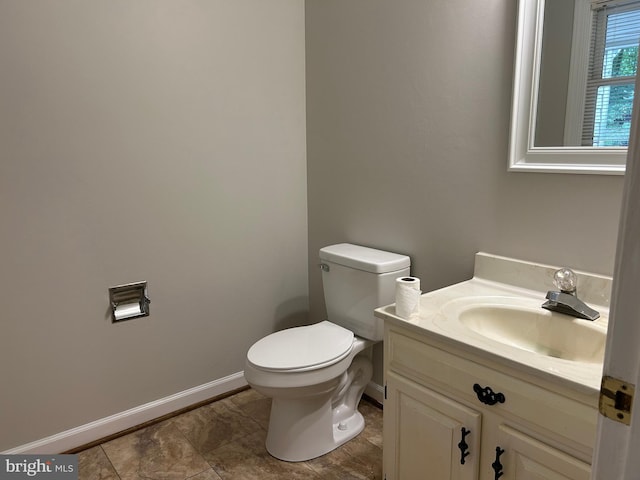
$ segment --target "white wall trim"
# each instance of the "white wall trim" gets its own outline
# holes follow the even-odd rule
[[[593,15],[590,2],[584,1],[576,1],[574,7],[574,15],[568,85],[572,85],[567,94],[567,104],[565,116],[564,145],[582,145],[582,130],[583,126],[590,48],[590,40]]]
[[[626,167],[627,149],[623,147],[535,147],[533,140],[535,133],[537,100],[545,0],[520,0],[518,8],[518,15],[516,51],[512,97],[511,126],[509,144],[509,172],[561,173],[617,175],[623,175]]]
[[[247,385],[243,372],[239,372],[213,381],[133,408],[59,433],[6,451],[1,454],[54,454],[75,448],[146,422],[170,413],[242,387]]]
[[[370,381],[366,387],[364,393],[379,403],[384,405],[384,387],[372,381]]]

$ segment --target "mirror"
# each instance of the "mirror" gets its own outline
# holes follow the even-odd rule
[[[523,0],[519,2],[509,155],[509,170],[566,173],[623,174],[625,167],[640,31],[640,0]]]
[[[567,118],[567,107],[571,108],[569,96],[582,89],[582,83],[576,84],[576,78],[572,78],[573,84],[569,85],[569,80],[573,71],[571,63],[574,25],[574,0],[555,0],[545,2],[541,52],[536,109],[536,119],[533,145],[539,147],[581,146],[580,138],[570,138],[565,133],[565,127],[570,127],[571,122],[582,125],[581,114],[575,111],[575,119]],[[588,36],[582,41],[589,42]]]

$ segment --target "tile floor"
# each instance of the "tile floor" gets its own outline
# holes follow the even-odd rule
[[[312,479],[382,479],[382,410],[365,399],[361,401],[359,409],[365,418],[366,429],[356,438],[339,448],[323,456],[306,462],[290,463],[276,460],[267,453],[264,446],[271,400],[249,389],[191,411],[104,443],[79,453],[79,480],[136,480],[141,479],[174,480],[191,480]]]

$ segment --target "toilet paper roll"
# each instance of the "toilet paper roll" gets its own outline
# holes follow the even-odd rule
[[[420,287],[420,279],[415,277],[400,277],[396,279],[396,291],[395,295],[396,307],[396,314],[404,319],[409,319],[419,313],[420,299],[421,294]]]

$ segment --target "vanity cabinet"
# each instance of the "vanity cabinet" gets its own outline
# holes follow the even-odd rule
[[[590,477],[590,463],[596,431],[597,413],[597,396],[549,384],[530,375],[477,356],[449,342],[443,342],[401,325],[385,322],[384,477],[388,480],[586,480]]]
[[[590,480],[591,469],[590,465],[575,458],[561,451],[518,431],[506,424],[499,425],[498,444],[504,451],[502,462],[505,474],[503,479],[532,480],[565,480],[569,479],[584,480]]]
[[[386,472],[386,479],[430,479],[472,480],[477,479],[479,460],[479,443],[481,423],[481,413],[469,408],[431,390],[390,372],[387,379],[387,398],[385,402],[385,438],[384,451],[386,456],[394,461],[389,463]]]

